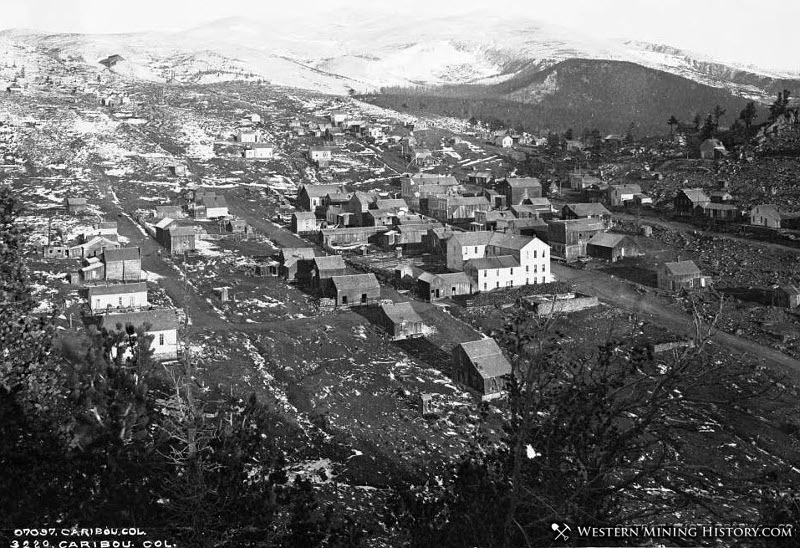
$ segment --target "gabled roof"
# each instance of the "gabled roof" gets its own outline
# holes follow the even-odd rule
[[[138,283],[124,284],[120,284],[105,286],[94,286],[89,288],[88,293],[90,299],[95,296],[125,294],[147,292],[147,286],[146,282],[136,282]]]
[[[494,339],[488,338],[469,342],[461,343],[459,346],[464,352],[483,378],[493,378],[507,375],[512,373],[511,365],[505,357]]]
[[[306,260],[312,260],[315,254],[314,249],[309,247],[305,248],[282,248],[280,254],[284,260],[291,258],[301,259]]]
[[[445,273],[437,274],[434,276],[440,279],[446,284],[459,283],[472,284],[472,280],[466,273],[462,272],[456,272],[454,273]]]
[[[496,233],[489,231],[477,231],[473,232],[453,232],[451,238],[459,245],[463,247],[466,246],[488,245],[492,237]]]
[[[685,188],[678,191],[685,195],[691,202],[709,202],[710,199],[701,188]]]
[[[410,302],[400,302],[402,303],[385,304],[380,307],[383,312],[389,320],[396,324],[403,322],[418,323],[423,323],[422,319],[413,308]]]
[[[627,238],[627,236],[622,234],[600,233],[592,237],[588,242],[589,245],[611,248],[614,248]]]
[[[165,217],[154,226],[159,229],[164,229],[168,227],[170,225],[175,222],[174,220],[168,217]]]
[[[168,226],[167,231],[170,237],[187,236],[193,236],[196,234],[193,226],[183,226],[173,225],[169,227]]]
[[[600,230],[605,231],[606,227],[602,221],[592,218],[579,218],[581,219],[563,220],[551,220],[546,222],[551,228],[553,227],[562,226],[567,233],[571,232],[588,231]]]
[[[333,284],[337,291],[343,291],[351,289],[357,289],[361,288],[368,289],[379,289],[380,285],[375,275],[371,273],[359,274],[339,276],[333,276],[331,279]]]
[[[790,296],[800,295],[800,289],[796,286],[789,284],[778,284],[776,288],[781,291]]]
[[[175,309],[163,309],[115,314],[110,314],[99,316],[100,320],[98,327],[116,331],[119,324],[123,330],[129,324],[137,327],[149,324],[148,332],[175,330],[178,328],[178,318]]]
[[[133,260],[141,258],[139,247],[125,247],[127,248],[109,249],[103,250],[103,261],[106,263],[114,261]]]
[[[629,193],[637,194],[641,194],[642,192],[640,185],[636,184],[620,184],[618,185],[609,185],[609,189],[616,192],[628,194]]]
[[[316,221],[316,216],[314,213],[310,212],[305,212],[300,211],[293,213],[293,217],[297,220],[312,220]]]
[[[353,195],[351,199],[356,201],[363,207],[368,206],[374,202],[376,198],[376,194],[364,192],[356,191]]]
[[[340,255],[331,255],[329,256],[319,256],[314,258],[315,265],[319,271],[332,270],[342,270],[346,269],[346,265],[342,256]]]
[[[522,188],[541,187],[541,183],[539,179],[534,177],[535,178],[508,178],[503,181],[511,188]]]
[[[486,197],[482,196],[468,196],[448,195],[440,198],[446,200],[447,206],[451,207],[456,206],[483,205],[488,206],[490,205]]]
[[[452,176],[444,176],[432,174],[416,174],[408,176],[414,184],[421,185],[455,186],[459,184],[456,178]]]
[[[507,255],[482,258],[468,260],[466,264],[478,270],[514,268],[519,267],[520,264],[513,256]]]
[[[579,217],[611,216],[611,214],[601,203],[576,203],[574,204],[567,204],[563,207],[570,209],[573,213]]]
[[[300,190],[302,193],[303,191],[310,197],[322,197],[331,194],[340,194],[343,190],[343,186],[336,184],[330,184],[314,185],[304,184]]]
[[[688,261],[672,262],[668,262],[663,265],[669,274],[677,276],[692,275],[698,275],[702,274],[700,270],[693,261],[687,260]]]
[[[87,204],[87,200],[86,198],[76,197],[67,197],[65,200],[68,206],[69,205],[85,205]]]
[[[715,148],[725,149],[724,144],[720,140],[713,138],[708,138],[700,145],[704,148]]]
[[[227,207],[227,203],[224,196],[219,195],[215,195],[211,196],[207,195],[202,197],[201,203],[208,208],[218,208]]]
[[[405,200],[401,198],[397,198],[381,199],[380,198],[375,201],[375,205],[377,209],[408,209],[408,206]]]
[[[321,146],[314,146],[310,147],[310,152],[332,152],[333,149],[331,147]]]
[[[495,232],[488,245],[509,249],[520,250],[538,239],[534,238],[515,234]]]

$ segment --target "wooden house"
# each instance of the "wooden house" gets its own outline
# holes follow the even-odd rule
[[[74,197],[66,197],[65,200],[65,206],[67,213],[73,215],[77,215],[84,212],[88,210],[88,204],[86,198]]]
[[[417,277],[417,295],[424,300],[431,301],[462,295],[470,295],[475,292],[475,282],[466,274],[462,272],[435,274],[424,272]]]
[[[175,360],[178,356],[178,347],[177,334],[179,323],[177,312],[173,309],[159,309],[143,311],[99,315],[97,319],[99,328],[110,331],[124,331],[128,325],[134,328],[144,328],[145,333],[153,337],[151,344],[154,359],[161,361]]]
[[[587,249],[588,243],[594,236],[607,230],[606,224],[600,220],[583,218],[571,220],[555,220],[547,221],[548,227],[548,243],[552,249],[553,254],[568,260],[572,260],[587,256]]]
[[[442,222],[450,222],[450,223],[471,221],[475,220],[476,213],[480,211],[488,211],[491,207],[487,199],[483,196],[473,196],[443,195],[429,197],[428,208],[431,216]]]
[[[688,217],[696,215],[698,207],[702,208],[710,203],[710,199],[701,188],[685,188],[678,191],[673,201],[675,214],[679,216]]]
[[[411,338],[424,336],[426,327],[422,319],[413,308],[410,302],[400,302],[402,303],[384,304],[379,307],[378,324],[389,337],[393,340],[401,340]]]
[[[347,267],[341,255],[332,255],[328,256],[318,256],[308,263],[310,267],[310,272],[308,276],[308,281],[312,287],[318,291],[320,295],[330,296],[334,293],[331,280],[336,276],[345,276],[347,273]],[[303,274],[297,274],[301,278],[307,278]]]
[[[142,272],[141,265],[141,250],[137,247],[126,247],[128,248],[110,249],[105,250],[102,255],[102,261],[104,265],[105,273],[105,279],[109,281],[140,281]]]
[[[795,309],[800,308],[800,288],[794,285],[788,284],[780,284],[773,287],[770,292],[771,301],[773,306],[781,307],[791,309]]]
[[[164,219],[156,225],[156,240],[171,254],[177,254],[196,249],[196,233],[193,226],[180,226],[170,219]]]
[[[331,297],[335,299],[335,306],[346,307],[371,304],[378,300],[380,296],[380,285],[374,274],[370,273],[366,274],[357,274],[331,277],[332,289]]]
[[[498,396],[508,385],[508,378],[512,373],[512,367],[495,341],[487,338],[459,344],[452,350],[452,377],[454,381],[476,391],[485,399]]]
[[[613,207],[620,207],[634,202],[636,196],[641,196],[643,192],[639,184],[621,184],[619,185],[608,185],[607,194],[608,203]]]
[[[677,262],[666,262],[657,269],[657,284],[658,288],[669,291],[677,291],[681,289],[696,289],[706,286],[706,280],[702,275],[700,270],[693,261],[681,261]]]
[[[135,283],[98,286],[93,286],[88,289],[88,304],[93,313],[104,311],[110,309],[119,309],[144,307],[148,306],[147,286],[145,281]]]
[[[632,238],[624,234],[598,233],[589,240],[587,244],[587,252],[588,256],[602,259],[614,262],[621,258],[630,257],[635,257],[641,254],[641,248]]]
[[[317,228],[317,221],[316,216],[313,212],[307,211],[300,211],[292,214],[291,221],[291,231],[298,234],[307,234],[316,232]]]
[[[506,178],[500,182],[496,189],[505,196],[505,204],[508,206],[526,203],[528,200],[542,197],[542,185],[538,178]]]
[[[268,143],[258,142],[260,143],[248,143],[243,149],[243,157],[247,159],[271,159],[274,155],[274,146]]]
[[[777,206],[773,204],[762,204],[753,207],[750,211],[750,224],[754,226],[761,226],[776,229],[800,229],[800,213],[788,213],[783,211]]]
[[[297,280],[298,271],[301,267],[300,263],[307,261],[312,262],[315,255],[314,249],[310,247],[306,248],[282,248],[280,253],[279,260],[280,266],[279,270],[281,276],[285,277],[288,281],[292,282]]]
[[[309,159],[319,167],[323,167],[328,165],[332,159],[332,148],[324,146],[312,146],[309,150]]]
[[[342,185],[334,184],[310,185],[303,184],[298,191],[297,203],[297,207],[306,211],[316,212],[318,208],[322,208],[326,199],[330,199],[331,196],[335,196],[348,195],[347,199],[349,200],[349,196]]]
[[[561,220],[588,219],[603,222],[606,226],[610,226],[612,217],[610,212],[601,204],[597,203],[575,203],[564,205],[561,211]]]

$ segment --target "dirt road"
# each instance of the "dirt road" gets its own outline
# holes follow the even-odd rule
[[[787,245],[738,236],[728,233],[703,230],[693,225],[671,220],[666,220],[653,216],[642,216],[638,218],[635,215],[623,213],[614,213],[613,217],[629,221],[637,221],[643,224],[647,224],[661,227],[685,233],[699,233],[709,237],[720,238],[740,242],[765,249],[769,249],[796,253],[800,253],[800,247],[795,247]]]
[[[596,296],[602,301],[648,318],[655,323],[684,336],[692,336],[696,333],[693,319],[688,315],[671,307],[657,298],[649,292],[643,293],[636,291],[634,284],[595,270],[589,271],[576,270],[556,263],[551,263],[552,272],[558,280],[574,283],[578,291]],[[713,341],[727,348],[744,352],[764,360],[766,364],[776,370],[789,375],[796,380],[800,380],[800,361],[775,350],[757,343],[716,329],[711,336]]]

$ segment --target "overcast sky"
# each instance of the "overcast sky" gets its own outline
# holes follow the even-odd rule
[[[685,48],[724,60],[775,68],[800,71],[800,63],[791,39],[800,20],[800,3],[796,0],[538,0],[378,0],[241,0],[233,2],[212,0],[0,0],[0,28],[22,27],[58,32],[123,32],[147,30],[183,30],[221,18],[236,16],[249,16],[265,20],[276,10],[293,10],[301,15],[312,9],[335,9],[342,6],[367,6],[371,9],[385,5],[386,10],[413,10],[417,13],[443,14],[490,7],[511,14],[566,26],[588,36],[638,39]]]

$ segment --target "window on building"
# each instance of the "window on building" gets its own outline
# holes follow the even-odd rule
[[[500,283],[498,280],[496,283],[496,287],[498,288],[500,287]]]
[[[534,250],[533,255],[534,253],[534,258],[537,258],[537,250]]]
[[[348,301],[347,296],[342,296],[341,301],[342,304],[347,304]]]
[[[478,246],[474,247],[474,253],[477,254],[478,252],[478,248],[476,247]]]
[[[484,277],[488,276],[488,271],[486,270],[484,270]]]
[[[164,346],[165,342],[165,337],[163,333],[160,333],[159,336],[159,346]]]
[[[526,265],[525,268],[525,272],[529,272],[529,265]]]
[[[510,275],[513,275],[514,271],[513,273],[513,268],[510,268]]]
[[[118,305],[120,308],[123,307],[123,298],[120,296],[118,299]]]
[[[488,286],[488,284],[486,283],[484,283],[484,290],[487,290]]]

